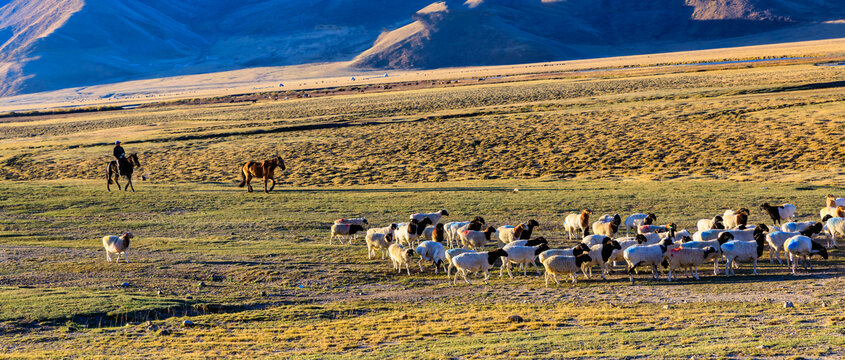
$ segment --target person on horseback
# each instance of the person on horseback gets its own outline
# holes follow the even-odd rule
[[[117,162],[118,170],[118,174],[122,174],[122,173],[121,169],[125,166],[125,162],[127,161],[125,157],[125,152],[123,148],[120,146],[121,142],[119,141],[115,141],[115,146],[113,152],[113,156],[116,158]]]

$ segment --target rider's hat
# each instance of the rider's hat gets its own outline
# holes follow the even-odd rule
[[[115,141],[115,143],[116,145],[122,143],[119,141]]]

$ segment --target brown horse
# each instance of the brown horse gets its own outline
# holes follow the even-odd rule
[[[141,166],[135,153],[131,153],[126,156],[126,163],[120,168],[120,172],[118,175],[118,167],[117,160],[113,160],[108,163],[107,170],[107,190],[110,191],[110,186],[113,182],[117,185],[119,190],[122,188],[118,181],[121,176],[126,176],[128,183],[123,189],[124,191],[131,188],[131,192],[135,192],[132,182],[132,176],[135,167],[139,167]]]
[[[279,155],[275,157],[261,162],[251,161],[244,164],[241,169],[241,181],[238,185],[238,187],[242,187],[247,186],[248,192],[252,192],[253,189],[250,182],[253,177],[259,178],[263,178],[264,182],[264,187],[265,193],[269,193],[275,187],[274,172],[278,166],[282,171],[286,169],[285,163]],[[273,182],[268,190],[268,180]]]

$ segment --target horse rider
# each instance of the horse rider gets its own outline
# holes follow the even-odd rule
[[[113,152],[113,156],[116,158],[117,162],[118,170],[118,174],[121,174],[121,169],[124,165],[126,161],[124,149],[120,146],[121,142],[119,141],[115,141],[115,146]]]

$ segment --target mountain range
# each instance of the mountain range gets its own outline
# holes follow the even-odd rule
[[[842,1],[808,0],[481,0],[454,1],[408,0],[253,0],[231,1],[197,0],[0,0],[0,96],[6,96],[128,80],[249,68],[325,62],[348,62],[354,68],[431,68],[535,62],[687,50],[840,37],[845,37],[845,5]]]

